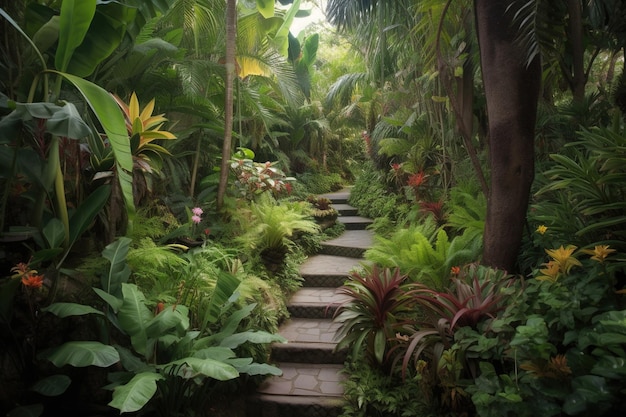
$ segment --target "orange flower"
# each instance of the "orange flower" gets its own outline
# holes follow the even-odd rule
[[[416,189],[420,187],[425,181],[426,177],[425,173],[421,170],[419,173],[411,175],[408,180],[408,185]]]
[[[549,281],[553,283],[557,281],[560,275],[560,266],[558,262],[553,260],[543,264],[547,268],[539,270],[542,275],[537,276],[536,279],[542,281]]]
[[[458,275],[460,272],[460,267],[458,266],[455,266],[451,267],[451,274],[454,275]]]
[[[596,245],[593,250],[587,248],[581,251],[586,254],[592,255],[590,259],[594,260],[600,263],[603,263],[607,256],[613,252],[615,252],[615,249],[609,249],[609,245]]]
[[[38,289],[42,287],[43,283],[44,276],[42,275],[24,275],[21,280],[24,286],[31,288],[33,288]]]

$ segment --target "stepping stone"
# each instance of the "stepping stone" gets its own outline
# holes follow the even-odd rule
[[[340,216],[357,216],[358,212],[358,209],[350,205],[346,204],[332,204],[332,207],[338,211]]]
[[[337,287],[342,286],[351,271],[356,269],[360,269],[362,260],[358,258],[327,255],[315,255],[306,260],[300,267],[300,275],[304,278],[303,287]]]
[[[279,334],[288,340],[286,343],[276,343],[272,345],[272,359],[279,362],[318,363],[326,363],[341,364],[345,362],[346,356],[346,350],[336,351],[336,342],[335,337],[340,324],[328,319],[292,318],[282,324],[279,330]]]
[[[341,374],[343,366],[334,364],[281,363],[280,367],[283,372],[282,376],[274,376],[269,378],[262,383],[256,391],[262,394],[275,395],[288,395],[310,397],[317,397],[321,396],[334,397],[342,397],[343,393],[343,388],[340,383],[346,378]]]
[[[334,287],[325,288],[323,287],[306,287],[300,289],[293,295],[289,301],[288,310],[292,317],[315,318],[331,318],[339,305],[349,300],[349,297],[339,293],[338,288]]]
[[[367,230],[346,230],[342,235],[336,238],[324,241],[321,244],[320,254],[340,256],[357,258],[361,258],[367,249],[371,247],[373,243],[374,232]]]

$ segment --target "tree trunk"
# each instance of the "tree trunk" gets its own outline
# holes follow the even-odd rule
[[[580,0],[568,0],[567,3],[569,16],[568,23],[568,40],[571,44],[572,64],[572,73],[568,75],[569,80],[574,102],[580,103],[584,100],[587,77],[585,73],[584,62],[584,56],[585,48],[583,44],[582,11],[582,6]]]
[[[475,7],[482,73],[487,105],[489,141],[489,161],[491,172],[491,180],[484,237],[483,264],[512,272],[515,265],[521,243],[531,186],[534,176],[534,135],[537,106],[541,81],[541,70],[539,58],[530,63],[525,63],[525,51],[515,40],[515,30],[510,23],[517,10],[515,1],[475,0]]]
[[[228,181],[229,169],[229,160],[231,156],[232,138],[233,110],[233,88],[235,73],[236,26],[236,19],[237,15],[236,0],[227,0],[226,19],[226,52],[225,63],[226,71],[225,106],[225,119],[224,136],[221,167],[217,198],[217,209],[220,210],[223,206],[226,189]]]

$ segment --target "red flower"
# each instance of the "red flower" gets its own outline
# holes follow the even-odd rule
[[[392,163],[391,166],[394,171],[396,171],[400,170],[401,166],[400,164],[396,163]]]
[[[425,182],[426,176],[423,171],[420,171],[419,173],[411,175],[408,180],[408,185],[412,187],[417,189],[418,188]]]
[[[205,228],[207,229],[204,229],[204,233],[207,237],[210,233],[211,232],[209,228]]]
[[[458,266],[455,266],[451,267],[451,274],[454,275],[458,275],[460,272],[460,267]]]
[[[29,275],[27,276],[23,276],[21,280],[24,286],[38,289],[42,287],[43,283],[44,276],[42,275]]]

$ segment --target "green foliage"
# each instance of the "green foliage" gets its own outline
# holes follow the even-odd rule
[[[349,203],[354,207],[358,208],[360,215],[374,219],[383,218],[387,218],[394,222],[398,221],[404,213],[403,209],[404,197],[400,195],[390,192],[384,185],[385,181],[381,172],[377,170],[371,162],[366,162],[362,173],[358,176],[356,181],[351,190]]]
[[[285,256],[294,246],[295,233],[319,233],[319,226],[311,219],[306,202],[294,203],[278,202],[266,193],[261,195],[258,202],[251,202],[251,216],[248,220],[248,224],[244,226],[245,233],[238,238],[247,251],[258,253],[270,271],[275,266],[281,264]]]
[[[368,365],[357,358],[353,358],[346,366],[348,378],[345,384],[345,394],[349,400],[348,404],[344,407],[341,417],[358,417],[379,416],[396,417],[421,416],[425,417],[434,415],[420,394],[420,385],[418,379],[404,380],[397,376],[390,375]]]
[[[487,198],[481,193],[471,194],[455,187],[450,190],[450,200],[448,204],[450,208],[450,212],[447,219],[447,225],[455,231],[460,232],[466,230],[471,230],[477,240],[481,240],[484,229],[487,207]]]
[[[308,194],[323,194],[340,190],[344,187],[345,182],[338,173],[308,172],[297,176],[298,181],[304,185],[305,189]]]
[[[473,262],[478,258],[481,247],[481,241],[471,234],[467,232],[450,240],[444,229],[438,229],[432,219],[428,218],[424,223],[397,230],[389,239],[377,236],[372,247],[365,252],[366,259],[384,267],[397,267],[414,282],[421,282],[432,288],[440,290],[447,286],[451,268]]]
[[[539,177],[537,182],[542,186],[537,193],[531,216],[532,224],[547,226],[550,233],[559,235],[556,241],[566,241],[577,246],[584,246],[597,243],[609,244],[621,250],[625,249],[626,205],[626,136],[623,132],[602,128],[579,131],[578,140],[565,146],[562,153],[551,155],[553,161]]]

